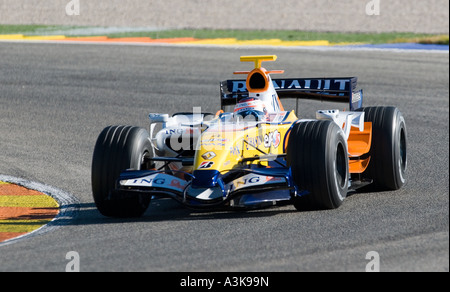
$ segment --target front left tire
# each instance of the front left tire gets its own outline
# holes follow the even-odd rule
[[[334,209],[339,207],[347,195],[349,179],[349,164],[346,139],[342,130],[338,125],[331,121],[318,120],[312,121],[300,122],[294,125],[289,136],[287,151],[287,163],[291,170],[293,179],[298,189],[309,192],[309,194],[294,197],[293,202],[296,209],[300,210],[323,209]]]

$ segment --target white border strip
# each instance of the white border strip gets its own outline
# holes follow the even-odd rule
[[[37,191],[41,192],[51,197],[57,201],[59,205],[59,212],[50,222],[29,233],[4,241],[0,243],[0,246],[8,245],[39,234],[54,230],[59,227],[67,224],[75,218],[79,209],[80,202],[72,195],[54,187],[46,185],[20,178],[0,174],[0,181],[6,182],[18,185]]]

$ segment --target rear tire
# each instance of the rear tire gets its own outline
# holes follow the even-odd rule
[[[371,148],[369,154],[371,157],[368,167],[362,174],[363,178],[373,179],[373,185],[375,189],[380,191],[400,189],[406,182],[406,178],[405,174],[407,167],[407,134],[405,121],[401,112],[395,107],[365,107],[357,110],[365,112],[365,122],[372,122],[372,139]]]
[[[307,190],[309,194],[293,198],[296,209],[300,210],[323,209],[334,209],[340,206],[347,195],[349,178],[349,166],[347,146],[343,131],[333,121],[314,121],[300,122],[294,125],[289,138],[287,150],[287,159],[288,167],[291,167],[293,179],[299,190]]]
[[[142,128],[129,126],[108,126],[100,133],[95,146],[92,163],[92,172],[91,177],[93,196],[96,205],[101,214],[111,217],[139,217],[144,213],[150,202],[151,197],[138,194],[128,195],[115,191],[115,184],[121,172],[127,169],[140,170],[145,168],[145,158],[150,157],[152,153],[152,149],[148,134],[146,130]]]

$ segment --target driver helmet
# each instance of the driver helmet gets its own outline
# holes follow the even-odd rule
[[[256,98],[242,98],[236,105],[234,109],[234,113],[243,117],[244,119],[250,116],[254,117],[257,121],[264,121],[268,119],[268,112],[266,108],[264,103],[260,100]]]

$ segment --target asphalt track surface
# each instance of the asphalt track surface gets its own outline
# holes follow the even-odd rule
[[[449,271],[449,129],[449,55],[445,53],[406,53],[375,51],[345,51],[323,50],[187,48],[167,47],[0,43],[0,174],[13,176],[53,186],[71,194],[79,201],[77,217],[59,221],[61,225],[51,231],[0,247],[0,271],[64,271],[68,262],[66,255],[70,250],[80,253],[80,271],[364,271],[367,264],[366,255],[369,251],[377,251],[380,257],[380,271]],[[290,206],[243,212],[198,212],[186,209],[171,200],[153,201],[141,219],[115,219],[103,217],[95,208],[91,194],[90,171],[93,148],[98,135],[104,127],[113,124],[126,124],[148,127],[147,116],[149,112],[173,112],[190,110],[194,106],[202,106],[203,110],[215,112],[219,108],[218,81],[233,78],[233,70],[248,70],[249,63],[239,63],[239,55],[278,54],[278,61],[265,67],[272,69],[286,69],[285,77],[358,76],[360,86],[365,90],[365,106],[396,105],[404,113],[408,131],[408,182],[401,190],[393,192],[369,192],[353,194],[336,210],[299,212]],[[333,104],[308,101],[300,104],[300,117],[313,118],[315,109],[333,108]]]

